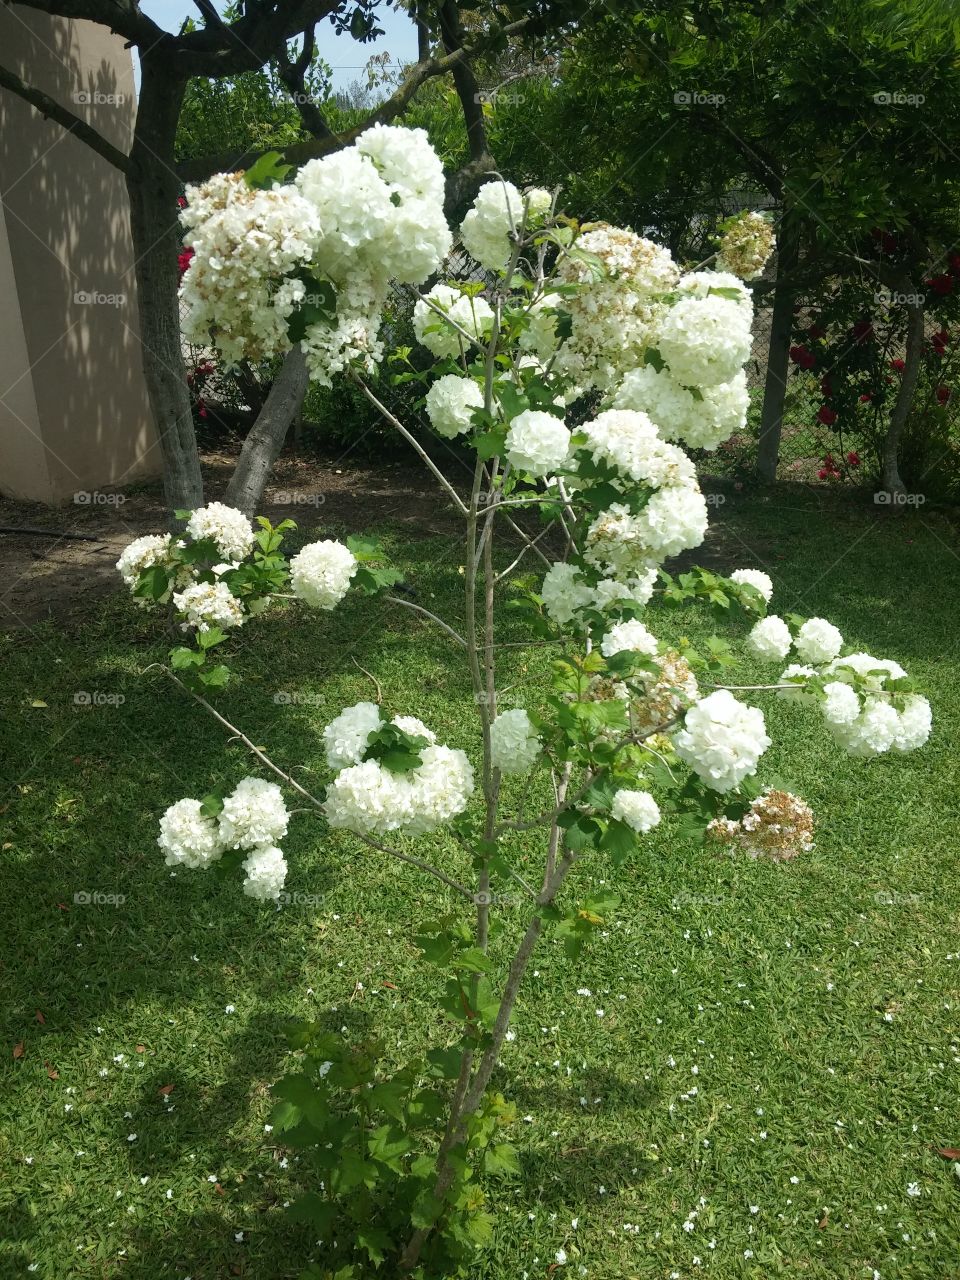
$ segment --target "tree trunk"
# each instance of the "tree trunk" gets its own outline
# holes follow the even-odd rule
[[[185,82],[174,77],[166,61],[148,53],[141,58],[142,79],[136,127],[131,153],[131,169],[127,178],[145,380],[164,463],[163,483],[166,503],[169,509],[193,509],[203,504],[202,478],[182,354],[179,319],[177,255],[178,251],[177,200],[180,188],[174,165],[174,145]]]
[[[225,502],[252,517],[261,499],[274,462],[281,449],[288,430],[302,403],[308,384],[307,364],[299,343],[288,353],[257,419],[246,438],[225,495]]]
[[[882,485],[895,509],[901,509],[905,488],[899,470],[899,447],[903,432],[913,404],[921,364],[924,338],[924,308],[922,302],[907,305],[908,315],[904,364],[899,391],[883,443],[882,454]],[[906,296],[921,297],[913,291],[912,284],[907,283],[903,286]]]
[[[789,213],[782,219],[777,264],[777,281],[772,312],[765,384],[758,445],[757,472],[762,482],[771,483],[776,479],[789,365],[789,351],[793,320],[794,292],[789,279],[797,264],[799,252],[799,225]]]

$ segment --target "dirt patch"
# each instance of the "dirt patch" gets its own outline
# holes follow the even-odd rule
[[[99,492],[94,502],[55,507],[0,498],[0,528],[32,532],[0,532],[0,629],[18,629],[51,619],[63,625],[80,624],[103,598],[121,589],[115,565],[123,548],[135,537],[165,529],[165,512],[161,486],[158,482]],[[291,454],[280,457],[260,510],[275,523],[289,516],[304,530],[357,531],[384,523],[426,532],[452,532],[455,526],[438,486],[421,466],[401,460],[377,466],[339,466],[319,459]],[[207,500],[221,500],[237,457],[234,450],[206,451],[202,460]]]

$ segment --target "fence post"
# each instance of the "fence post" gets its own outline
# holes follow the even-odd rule
[[[776,479],[789,363],[789,352],[793,318],[794,289],[789,279],[797,264],[799,252],[799,221],[788,213],[781,219],[777,263],[777,281],[774,294],[758,446],[757,469],[760,480],[771,483]]]

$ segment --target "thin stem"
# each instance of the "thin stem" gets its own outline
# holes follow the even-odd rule
[[[426,617],[432,621],[455,640],[462,648],[467,649],[467,640],[435,614],[425,608],[410,601],[395,596],[385,596],[384,599],[388,602],[402,606]]]

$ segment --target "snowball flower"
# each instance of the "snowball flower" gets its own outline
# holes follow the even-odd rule
[[[413,310],[413,325],[416,338],[436,356],[459,356],[462,347],[467,348],[471,346],[469,339],[483,340],[492,328],[493,310],[484,298],[463,293],[458,289],[440,282],[418,300]]]
[[[147,535],[137,538],[124,549],[116,565],[125,584],[133,590],[143,572],[154,565],[163,563],[169,553],[171,542],[171,534],[162,535]]]
[[[294,593],[308,605],[330,611],[345,597],[357,568],[357,561],[352,552],[343,544],[334,540],[325,540],[309,544],[290,560],[291,587]]]
[[[870,758],[888,751],[894,744],[900,731],[900,716],[891,703],[886,699],[869,694],[865,699],[862,710],[857,718],[847,723],[830,723],[834,739],[850,754],[859,757]]]
[[[843,644],[842,635],[836,627],[822,618],[810,618],[800,627],[795,643],[797,653],[802,661],[817,665],[828,662],[837,657]]]
[[[677,286],[677,291],[682,294],[698,298],[706,298],[719,289],[732,292],[737,296],[733,300],[752,315],[753,302],[751,292],[737,275],[731,272],[722,270],[713,271],[706,270],[692,272],[682,275]]]
[[[896,751],[905,752],[916,749],[923,745],[929,737],[932,726],[932,713],[929,701],[925,697],[918,695],[908,695],[904,708],[900,713],[900,725],[892,746]]]
[[[767,661],[782,660],[790,650],[792,640],[788,625],[777,615],[769,615],[759,620],[748,635],[746,643],[749,652],[759,659]]]
[[[707,840],[740,849],[754,859],[764,857],[776,862],[786,861],[813,849],[813,814],[806,802],[792,793],[774,789],[769,789],[752,801],[750,808],[738,822],[720,816],[709,823],[706,832]]]
[[[896,661],[877,659],[866,653],[861,652],[836,658],[827,665],[826,673],[835,675],[836,679],[851,683],[858,678],[867,689],[873,691],[881,691],[885,687],[887,679],[899,679],[905,677],[906,672]]]
[[[251,523],[243,513],[222,503],[214,502],[192,512],[185,531],[196,541],[212,539],[216,546],[221,559],[229,561],[239,561],[249,554],[254,545],[255,533]]]
[[[730,574],[730,580],[740,585],[747,585],[756,589],[763,597],[766,602],[770,602],[773,592],[773,586],[771,578],[764,572],[754,569],[739,569]]]
[[[186,625],[195,627],[202,632],[215,628],[226,630],[244,623],[244,613],[241,603],[231,592],[226,584],[218,581],[214,583],[198,582],[173,595],[173,602],[178,611],[186,616]]]
[[[370,702],[361,702],[344,710],[324,728],[323,733],[327,762],[330,768],[338,770],[361,762],[365,753],[370,733],[381,728],[382,720],[380,707]]]
[[[439,435],[451,439],[471,429],[471,416],[474,409],[484,407],[484,396],[482,390],[472,379],[453,374],[446,374],[433,383],[426,395],[425,406],[432,426]]]
[[[641,621],[632,619],[614,625],[603,638],[600,646],[602,655],[608,658],[620,652],[627,651],[636,652],[652,656],[657,655],[658,641]]]
[[[586,437],[586,446],[595,459],[607,462],[636,483],[657,487],[696,483],[696,471],[693,463],[682,450],[660,439],[655,424],[646,413],[624,409],[608,409],[579,428]]]
[[[248,849],[274,844],[286,834],[289,816],[279,785],[254,777],[246,777],[238,785],[232,794],[225,798],[219,818],[219,833],[224,845],[231,848]]]
[[[350,830],[363,835],[377,835],[399,830],[411,835],[427,834],[455,817],[466,808],[474,787],[473,770],[464,752],[443,746],[430,745],[423,749],[421,766],[404,773],[393,773],[375,760],[368,760],[341,770],[327,791],[324,807],[330,827]]]
[[[278,900],[284,885],[287,872],[287,864],[281,850],[275,846],[270,845],[256,848],[244,861],[243,868],[246,874],[243,884],[243,893],[258,900]]]
[[[671,307],[659,331],[658,348],[674,377],[685,386],[706,387],[728,382],[734,378],[749,357],[752,343],[750,311],[731,299],[711,294],[706,297],[684,296]]]
[[[590,604],[592,599],[591,589],[583,580],[577,566],[564,562],[556,562],[550,566],[545,576],[540,592],[546,610],[551,619],[560,626],[572,621],[578,610]]]
[[[745,280],[753,279],[760,275],[775,246],[775,239],[772,225],[768,217],[761,213],[746,210],[728,224],[722,236],[716,261],[718,268],[726,270]]]
[[[157,842],[165,854],[165,863],[169,866],[183,865],[192,869],[204,868],[222,856],[225,847],[215,821],[203,815],[201,801],[185,798],[170,806],[160,819],[160,833]]]
[[[526,710],[517,708],[500,713],[491,724],[491,751],[493,767],[509,774],[528,772],[541,751],[541,742]]]
[[[831,681],[823,686],[824,699],[822,709],[824,718],[830,725],[849,725],[860,715],[861,706],[859,697],[850,685],[840,681]]]
[[[659,371],[651,365],[644,365],[626,372],[614,396],[612,407],[646,412],[656,424],[662,437],[667,440],[680,440],[689,447],[712,451],[736,432],[744,429],[750,402],[746,376],[742,370],[729,380],[701,389],[699,398],[679,382],[666,367]]]
[[[644,834],[659,823],[661,815],[657,803],[648,792],[636,790],[620,789],[614,795],[611,808],[611,817],[625,823],[638,833]]]
[[[512,420],[506,438],[506,457],[516,469],[538,477],[546,476],[562,467],[568,455],[571,435],[564,423],[553,415],[537,410],[525,410]]]
[[[813,695],[805,690],[806,680],[817,675],[816,670],[809,666],[794,663],[789,665],[779,677],[778,684],[797,682],[794,688],[781,689],[777,695],[786,701],[801,702],[811,702],[815,700]]]
[[[512,250],[511,233],[515,233],[523,219],[524,200],[519,191],[512,183],[494,179],[482,186],[461,225],[460,238],[468,253],[489,270],[503,271],[507,266]]]
[[[765,721],[761,711],[741,703],[727,690],[717,690],[694,705],[686,714],[683,728],[673,735],[674,746],[678,756],[694,770],[711,789],[725,793],[736,787],[755,770],[760,757],[772,741],[765,732]]]

